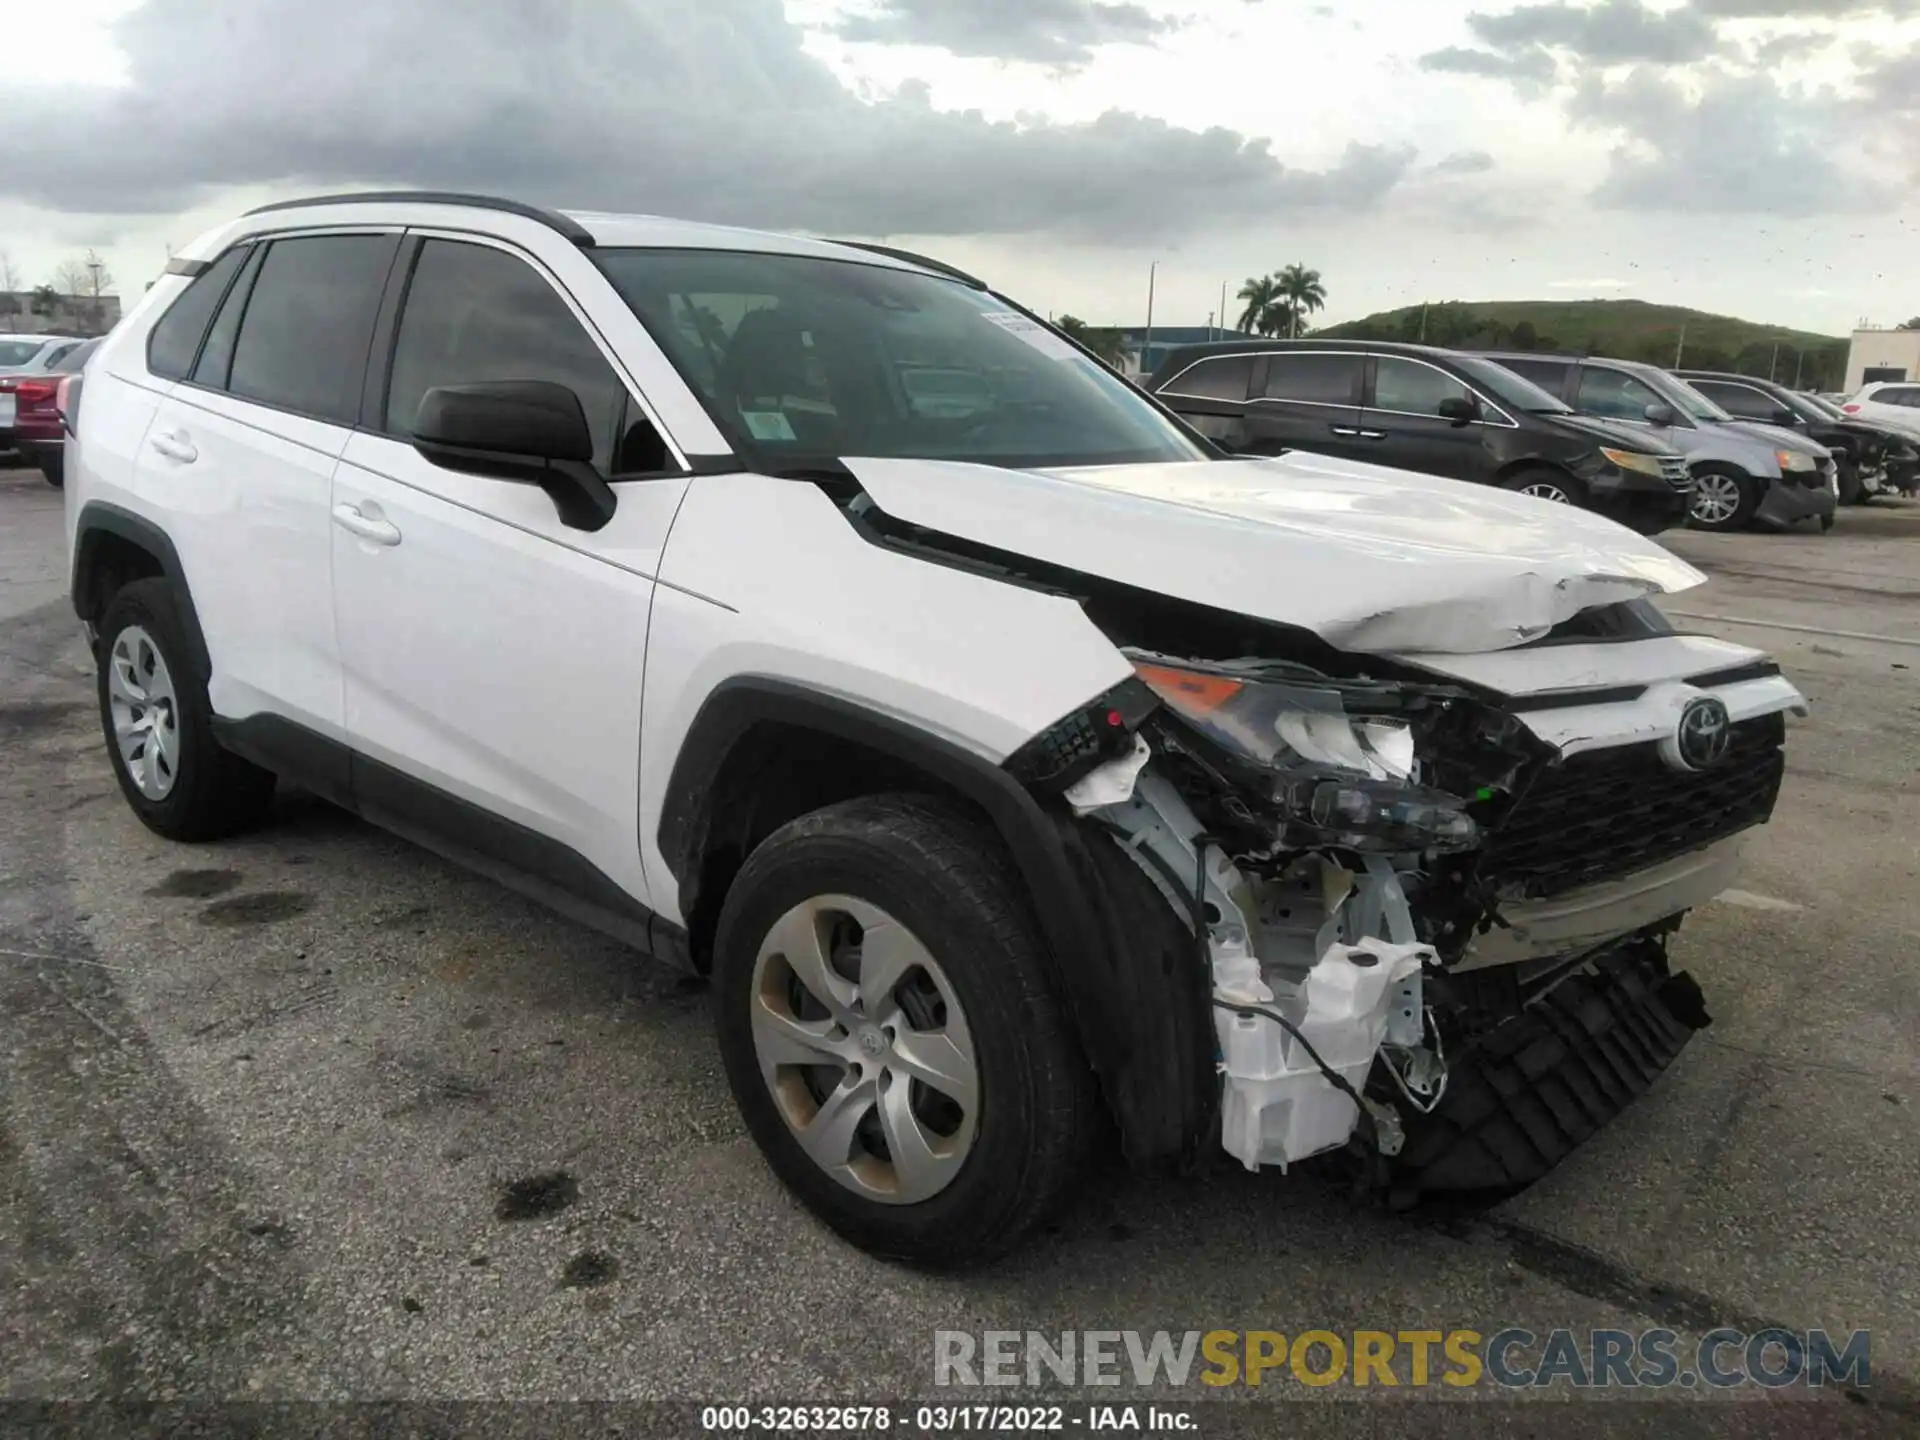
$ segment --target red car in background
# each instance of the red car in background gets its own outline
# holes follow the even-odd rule
[[[49,484],[60,488],[64,482],[65,417],[69,397],[89,356],[97,348],[98,340],[89,340],[69,350],[44,373],[0,374],[0,395],[12,395],[14,415],[11,431],[0,429],[0,450],[10,445],[40,469]]]

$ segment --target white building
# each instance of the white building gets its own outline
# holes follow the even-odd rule
[[[1844,390],[1851,394],[1865,384],[1877,381],[1902,381],[1920,379],[1920,330],[1865,328],[1853,331],[1849,353]]]

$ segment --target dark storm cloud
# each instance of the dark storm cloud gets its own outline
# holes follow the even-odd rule
[[[848,41],[927,45],[963,56],[1032,61],[1059,66],[1075,66],[1087,63],[1098,46],[1115,43],[1145,43],[1179,25],[1178,21],[1157,16],[1137,3],[1111,3],[1107,0],[871,0],[869,9],[844,17],[831,31]]]
[[[1475,12],[1468,17],[1467,27],[1480,42],[1500,52],[1529,45],[1562,48],[1585,60],[1606,64],[1640,61],[1685,63],[1706,57],[1717,45],[1713,25],[1689,8],[1658,13],[1637,0],[1604,0],[1598,4],[1545,3],[1524,5],[1501,14]]]
[[[1272,219],[1306,207],[1363,208],[1380,200],[1412,167],[1411,151],[1356,145],[1324,172],[1288,167],[1262,142],[1225,129],[1196,131],[1117,111],[1086,124],[1006,123],[931,109],[921,91],[867,104],[806,52],[775,0],[388,0],[149,0],[118,26],[130,73],[126,87],[74,90],[9,116],[0,195],[58,209],[121,214],[177,210],[231,184],[400,184],[501,191],[552,204],[643,210],[717,221],[866,235],[1048,232],[1093,239],[1163,240],[1226,221]]]

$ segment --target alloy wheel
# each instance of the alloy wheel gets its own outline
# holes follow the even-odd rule
[[[973,1037],[950,980],[924,944],[898,920],[870,903],[844,895],[812,897],[787,911],[770,929],[758,950],[750,990],[751,1030],[758,1067],[782,1117],[804,1152],[838,1183],[870,1200],[901,1205],[922,1202],[948,1187],[963,1167],[976,1137],[980,1088]]]
[[[1733,477],[1713,472],[1696,477],[1692,502],[1693,517],[1707,524],[1725,523],[1737,512],[1742,498],[1738,484]]]
[[[114,641],[108,660],[108,695],[115,738],[127,773],[143,796],[155,801],[165,799],[176,783],[181,750],[177,698],[170,672],[150,633],[136,624],[121,631]]]
[[[1535,481],[1521,488],[1521,494],[1561,504],[1572,504],[1571,496],[1558,483],[1550,481]]]

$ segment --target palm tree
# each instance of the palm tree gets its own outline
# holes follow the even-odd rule
[[[1279,295],[1275,279],[1269,276],[1249,277],[1235,297],[1247,303],[1235,327],[1244,332],[1253,332],[1265,335],[1272,334],[1271,313]]]
[[[1125,337],[1118,330],[1108,327],[1096,327],[1071,314],[1061,314],[1054,323],[1056,328],[1085,347],[1112,368],[1120,370],[1125,354]]]
[[[1297,338],[1306,316],[1323,308],[1327,295],[1320,273],[1297,263],[1287,266],[1274,277],[1275,296],[1285,315],[1290,337]]]

